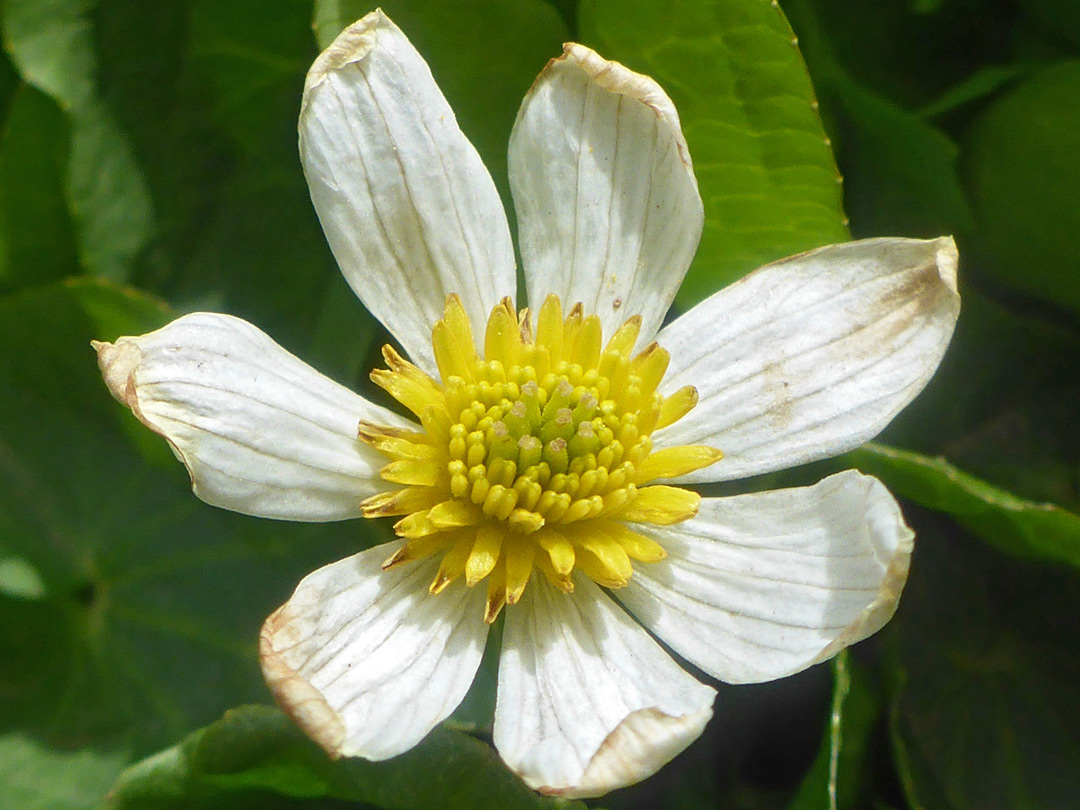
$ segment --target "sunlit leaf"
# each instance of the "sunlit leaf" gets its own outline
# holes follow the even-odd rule
[[[19,734],[0,735],[0,810],[89,810],[99,806],[101,798],[124,765],[127,757],[124,753],[112,753],[87,750],[71,753],[50,750],[32,739]]]
[[[579,15],[582,39],[601,52],[657,79],[674,101],[688,142],[705,207],[706,222],[699,251],[677,299],[682,305],[690,305],[759,265],[806,249],[847,239],[839,176],[818,114],[813,92],[790,27],[775,4],[734,0],[674,0],[665,4],[640,0],[582,0]]]
[[[9,597],[32,600],[41,599],[47,594],[44,581],[36,568],[22,557],[6,555],[0,550],[0,594]]]
[[[1080,516],[1053,504],[1028,501],[963,472],[945,460],[871,443],[846,456],[845,460],[865,472],[881,478],[894,492],[924,507],[948,514],[982,539],[1001,550],[1016,556],[1063,563],[1080,568]]]
[[[580,803],[542,797],[528,789],[502,764],[491,747],[463,733],[438,727],[414,749],[388,761],[372,763],[358,758],[333,762],[276,709],[260,706],[246,706],[230,711],[220,720],[184,739],[180,744],[134,766],[121,776],[111,794],[110,807],[119,810],[186,808],[194,801],[206,801],[217,797],[241,798],[252,791],[265,791],[295,797],[338,797],[393,810],[426,810],[434,806],[454,810],[490,807],[502,810],[542,810],[546,808],[584,808]]]

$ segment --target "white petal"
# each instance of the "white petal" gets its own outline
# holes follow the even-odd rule
[[[616,595],[640,621],[679,654],[716,678],[733,683],[767,681],[797,672],[876,632],[892,616],[907,576],[914,538],[891,495],[878,480],[849,470],[825,479],[814,486],[722,498],[703,498],[697,517],[670,527],[634,525],[663,545],[669,556],[656,564],[636,566],[629,584]]]
[[[418,365],[435,371],[430,341],[432,324],[442,315],[446,294],[458,293],[474,323],[483,324],[501,296],[515,296],[516,280],[513,250],[505,213],[491,178],[434,81],[426,63],[401,31],[379,10],[345,29],[314,63],[307,76],[300,119],[300,154],[314,204],[333,252],[347,280],[368,309],[386,325]]]
[[[178,319],[160,330],[138,337],[120,337],[115,344],[95,343],[102,373],[114,397],[127,406],[147,427],[164,436],[190,473],[195,494],[212,505],[255,516],[302,521],[328,521],[360,516],[359,501],[388,487],[377,474],[387,460],[357,439],[358,420],[390,425],[408,425],[402,418],[368,401],[322,375],[272,341],[266,334],[243,320],[227,315],[196,313]]]
[[[588,578],[577,576],[573,595],[563,594],[538,575],[530,583],[520,603],[507,609],[500,665],[493,741],[503,759],[529,786],[543,793],[572,797],[596,796],[644,779],[655,772],[699,736],[711,715],[715,691],[692,678]]]
[[[260,654],[264,675],[280,706],[332,756],[359,756],[371,760],[387,759],[410,749],[459,705],[470,685],[481,660],[488,628],[483,619],[486,590],[456,584],[434,597],[427,590],[439,567],[438,558],[382,571],[379,566],[391,554],[387,546],[380,546],[324,567],[304,578],[288,602],[268,618],[261,633]]]
[[[530,305],[535,310],[552,291],[568,304],[580,301],[600,317],[607,336],[632,314],[644,318],[640,342],[649,342],[658,329],[696,251],[703,223],[703,207],[674,105],[655,81],[605,59],[581,45],[569,44],[564,56],[551,62],[531,88],[519,112],[509,147],[509,177],[519,224],[519,235]]]
[[[719,448],[726,455],[720,463],[680,479],[687,482],[726,480],[777,470],[844,452],[874,437],[924,387],[936,369],[949,343],[960,307],[956,286],[957,253],[951,237],[934,240],[871,239],[826,247],[768,265],[710,297],[661,331],[658,340],[672,355],[663,392],[694,384],[700,395],[699,403],[687,417],[655,435],[657,445],[704,444]]]

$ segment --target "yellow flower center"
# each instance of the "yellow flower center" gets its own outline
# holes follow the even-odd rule
[[[423,433],[361,422],[359,438],[393,459],[381,472],[382,478],[403,488],[372,496],[363,503],[365,517],[404,516],[393,528],[406,542],[383,566],[388,568],[440,552],[444,556],[430,592],[437,593],[462,576],[469,587],[488,579],[486,621],[493,622],[504,605],[517,603],[535,567],[563,591],[573,591],[571,574],[575,566],[604,587],[623,587],[632,574],[632,561],[655,562],[666,556],[660,545],[626,525],[636,523],[673,524],[695,515],[701,496],[689,490],[648,482],[682,475],[720,460],[721,451],[705,446],[674,447],[652,452],[651,433],[682,418],[696,404],[697,391],[690,385],[665,398],[656,392],[670,358],[655,342],[633,356],[642,321],[638,315],[626,321],[603,346],[599,318],[576,305],[564,319],[558,296],[549,296],[538,313],[534,335],[528,309],[517,316],[508,298],[495,307],[487,323],[483,359],[477,354],[469,319],[456,295],[447,298],[444,317],[434,325],[432,343],[442,382],[434,379],[387,346],[382,350],[389,369],[372,371],[372,379],[420,419]]]

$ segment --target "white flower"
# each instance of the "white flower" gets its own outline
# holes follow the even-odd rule
[[[959,311],[952,240],[874,239],[827,247],[763,267],[659,329],[698,243],[703,209],[675,109],[658,84],[575,44],[547,66],[522,104],[508,155],[530,310],[515,314],[516,278],[510,231],[495,187],[416,50],[386,16],[376,11],[343,32],[308,74],[300,121],[301,154],[312,198],[337,261],[352,288],[402,345],[412,363],[386,349],[387,369],[372,374],[421,424],[376,406],[317,373],[243,320],[216,314],[191,314],[149,335],[96,345],[112,393],[169,443],[190,471],[196,495],[213,505],[265,517],[309,522],[397,514],[399,542],[360,553],[309,574],[264,627],[261,652],[265,675],[281,706],[333,756],[391,757],[413,746],[461,702],[478,668],[490,624],[506,605],[493,740],[504,761],[538,791],[570,796],[594,796],[649,776],[697,737],[710,717],[715,691],[682,670],[645,629],[715,679],[738,683],[775,679],[803,669],[878,630],[891,616],[906,578],[913,537],[892,497],[877,480],[848,470],[807,488],[704,499],[679,484],[747,477],[838,454],[874,436],[921,390],[940,362]]]

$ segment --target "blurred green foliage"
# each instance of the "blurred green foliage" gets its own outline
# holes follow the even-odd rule
[[[677,303],[684,308],[764,262],[852,235],[958,236],[964,309],[954,344],[929,390],[873,445],[841,460],[883,478],[901,498],[919,537],[908,593],[886,631],[834,662],[832,684],[822,667],[776,684],[721,689],[716,720],[690,750],[645,784],[589,804],[614,808],[1069,808],[1080,795],[1080,639],[1077,634],[1080,544],[1080,261],[1080,5],[1069,0],[664,0],[390,0],[383,6],[417,44],[508,201],[504,148],[521,96],[565,38],[576,38],[660,80],[680,110],[707,211],[702,246]],[[307,571],[382,538],[371,525],[296,526],[224,514],[195,501],[166,447],[108,397],[87,342],[147,331],[184,312],[212,308],[248,318],[324,372],[362,391],[381,328],[346,289],[322,236],[296,156],[296,120],[305,69],[341,27],[375,6],[359,0],[163,0],[0,0],[0,387],[0,809],[96,807],[113,784],[113,807],[425,807],[553,807],[522,788],[472,734],[443,727],[413,753],[387,763],[328,763],[272,709],[236,705],[269,702],[254,655],[258,625]]]
[[[438,806],[452,810],[495,806],[507,810],[584,810],[582,803],[542,797],[527,788],[503,766],[491,747],[460,732],[440,727],[408,753],[379,764],[355,758],[336,765],[280,711],[263,706],[244,706],[229,712],[220,720],[188,736],[176,746],[124,773],[112,791],[112,805],[120,810],[145,807],[170,808],[213,807],[228,803],[231,797],[253,791],[277,792],[296,798],[332,796],[372,804],[392,810],[421,810],[433,806],[433,797],[438,797]]]

